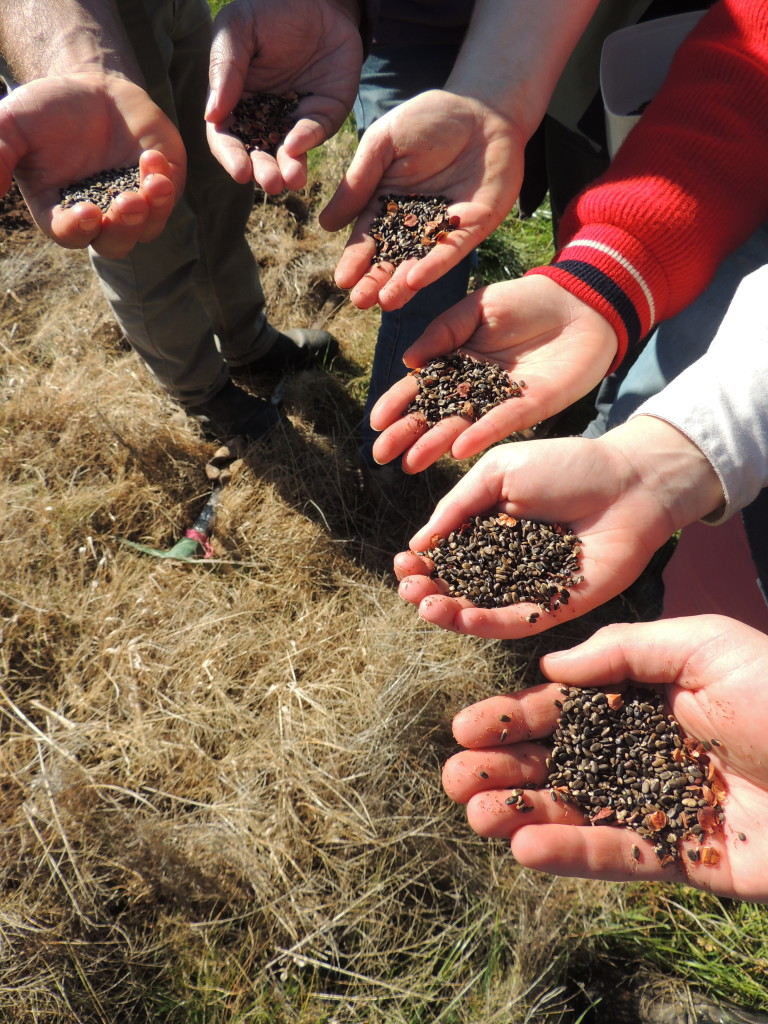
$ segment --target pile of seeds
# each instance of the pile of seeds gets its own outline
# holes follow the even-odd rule
[[[498,364],[473,359],[459,352],[433,360],[424,367],[410,372],[417,380],[419,390],[405,413],[420,412],[430,427],[446,417],[458,415],[473,421],[508,399],[523,396],[525,381],[512,381],[507,373]]]
[[[542,611],[551,612],[568,603],[571,587],[583,581],[583,576],[579,575],[579,539],[566,526],[513,518],[503,513],[489,518],[477,517],[444,538],[437,535],[431,539],[431,548],[423,553],[435,563],[432,576],[448,583],[450,595],[466,598],[482,608],[501,607],[524,602],[535,603]],[[535,612],[527,617],[532,624],[539,618],[539,613]]]
[[[652,690],[631,686],[621,693],[608,693],[600,689],[561,688],[564,700],[554,702],[562,710],[550,756],[548,786],[561,798],[580,807],[593,825],[619,825],[631,828],[654,843],[654,850],[663,867],[680,859],[679,843],[683,839],[697,839],[700,845],[686,851],[690,860],[717,864],[718,853],[704,841],[723,821],[722,803],[726,794],[704,747],[698,740],[683,736],[676,720],[664,710],[663,695]],[[634,846],[633,855],[639,859],[639,848]]]
[[[140,181],[139,167],[136,165],[104,170],[59,190],[59,205],[63,208],[71,207],[80,202],[91,202],[98,206],[103,212],[107,212],[112,200],[125,191],[139,191]]]
[[[396,266],[408,259],[424,257],[438,243],[445,240],[449,232],[458,227],[460,222],[458,216],[449,217],[447,208],[450,201],[442,195],[432,196],[413,194],[403,195],[387,194],[379,197],[381,204],[381,211],[371,224],[370,232],[377,249],[372,263],[386,262]]]
[[[233,111],[233,122],[230,129],[231,133],[241,140],[248,151],[259,150],[274,155],[293,124],[292,115],[302,97],[293,90],[283,95],[268,93],[257,93],[247,97],[242,97]]]

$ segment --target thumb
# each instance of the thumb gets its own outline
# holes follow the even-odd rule
[[[706,649],[712,657],[722,641],[731,646],[737,639],[732,635],[751,628],[722,616],[704,615],[648,622],[611,624],[598,630],[592,637],[572,649],[546,654],[540,661],[540,669],[548,679],[566,684],[595,686],[618,683],[630,679],[638,682],[664,684],[680,681],[689,671],[691,662]]]
[[[237,12],[225,7],[217,14],[214,24],[214,33],[210,51],[209,74],[209,95],[204,115],[205,120],[213,124],[219,123],[229,116],[242,96],[247,68],[251,55],[247,43],[251,36],[242,20],[238,23]]]
[[[0,103],[0,196],[5,195],[10,187],[15,169],[29,149],[24,143],[21,135],[16,126],[9,110]]]

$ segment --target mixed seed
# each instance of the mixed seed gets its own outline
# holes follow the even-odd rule
[[[417,395],[407,408],[406,413],[419,412],[431,427],[444,418],[456,415],[466,418],[473,422],[508,399],[522,397],[526,386],[525,381],[512,381],[505,370],[495,363],[476,360],[458,351],[448,356],[432,360],[424,367],[410,372],[419,385]]]
[[[652,690],[630,686],[621,693],[609,693],[599,689],[561,687],[564,700],[554,702],[561,710],[550,757],[548,785],[565,802],[574,804],[587,815],[591,824],[627,826],[654,844],[654,851],[663,868],[680,860],[680,840],[695,840],[700,844],[685,851],[689,860],[716,865],[720,854],[706,843],[708,836],[722,824],[725,789],[700,741],[683,736],[676,719],[665,711],[662,695]],[[633,858],[640,859],[640,847],[632,846]]]
[[[396,266],[408,259],[424,257],[436,244],[445,240],[450,232],[459,226],[459,218],[448,214],[449,199],[441,195],[431,196],[412,193],[407,195],[389,194],[380,196],[381,211],[371,224],[370,233],[375,243],[376,249],[373,264],[385,262]]]
[[[140,181],[139,167],[136,165],[104,170],[59,190],[59,205],[63,208],[71,207],[81,202],[92,202],[104,212],[107,211],[112,201],[124,191],[139,191]]]
[[[266,93],[258,93],[242,97],[235,107],[233,113],[233,120],[230,130],[245,146],[248,151],[259,150],[274,155],[293,124],[292,115],[303,95],[293,91],[281,95]]]
[[[567,526],[514,518],[502,513],[488,518],[476,517],[445,537],[434,535],[429,551],[419,553],[430,558],[435,565],[431,576],[447,583],[451,595],[466,598],[481,608],[501,607],[530,601],[546,612],[552,612],[569,602],[571,588],[584,580],[579,573],[580,540]],[[539,612],[528,615],[528,622],[533,623],[539,618]]]

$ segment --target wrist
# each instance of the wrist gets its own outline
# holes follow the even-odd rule
[[[622,456],[630,466],[630,479],[647,493],[655,496],[666,531],[669,536],[679,529],[706,516],[722,505],[725,499],[721,482],[714,468],[703,453],[685,434],[669,423],[654,416],[640,415],[613,429],[601,438],[600,442]]]

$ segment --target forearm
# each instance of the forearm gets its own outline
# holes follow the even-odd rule
[[[14,0],[0,6],[0,49],[16,81],[22,83],[40,78],[85,72],[102,72],[122,76],[140,84],[142,76],[112,0]]]
[[[445,88],[450,91],[480,99],[518,124],[526,140],[532,135],[545,113],[549,100],[566,62],[598,4],[597,0],[509,0],[476,0],[472,18],[459,54]]]

